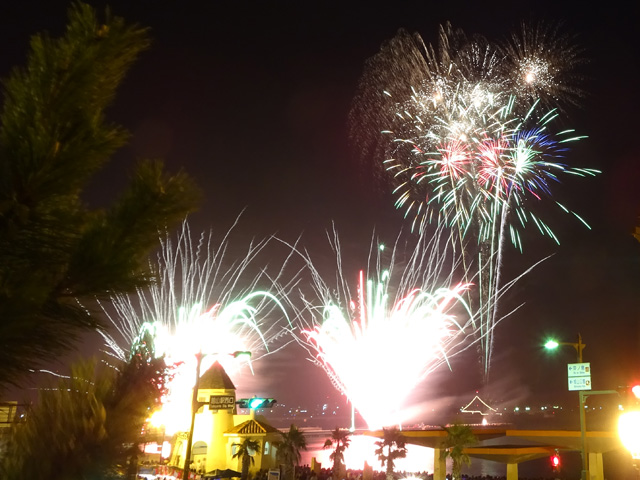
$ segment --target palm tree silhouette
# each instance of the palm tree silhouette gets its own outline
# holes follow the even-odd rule
[[[285,467],[284,480],[294,480],[294,467],[300,462],[301,456],[301,451],[307,449],[306,439],[303,433],[292,423],[288,432],[281,432],[282,440],[276,443],[275,445],[277,449],[276,457]]]
[[[470,457],[463,451],[467,447],[475,444],[479,442],[468,425],[454,424],[448,427],[443,427],[448,435],[441,445],[443,449],[441,453],[442,457],[449,457],[453,460],[452,471],[452,480],[461,480],[461,470],[463,464],[470,465]]]
[[[394,480],[394,475],[393,473],[395,460],[406,457],[407,451],[405,441],[403,436],[396,426],[389,428],[383,428],[383,439],[375,443],[378,448],[374,451],[384,468],[386,463],[386,480]],[[387,453],[385,455],[385,448],[387,449]]]
[[[255,463],[254,455],[260,454],[260,442],[253,439],[247,438],[241,443],[235,443],[231,445],[236,447],[236,451],[231,458],[240,458],[242,463],[241,476],[241,480],[247,480],[250,466]]]
[[[341,468],[344,464],[344,452],[348,447],[350,443],[350,438],[351,432],[337,427],[331,433],[331,437],[326,440],[323,448],[333,447],[333,451],[330,455],[330,458],[333,462],[333,480],[339,480],[339,476],[341,471]]]

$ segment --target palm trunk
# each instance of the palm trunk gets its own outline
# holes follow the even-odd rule
[[[250,463],[250,459],[249,455],[244,455],[242,458],[242,465],[241,480],[247,480],[248,478]]]
[[[127,479],[130,480],[135,480],[138,476],[138,460],[137,455],[134,454],[130,456],[129,461],[127,472]]]
[[[294,480],[294,477],[295,469],[294,465],[286,465],[285,470],[285,480]]]
[[[341,480],[345,478],[346,476],[346,469],[343,464],[342,461],[336,461],[338,462],[334,462],[332,477],[335,480]]]
[[[462,476],[461,475],[461,464],[458,462],[454,460],[453,462],[452,469],[452,480],[461,480]]]
[[[394,480],[394,476],[393,471],[394,466],[392,462],[389,460],[387,460],[386,479],[387,480]]]

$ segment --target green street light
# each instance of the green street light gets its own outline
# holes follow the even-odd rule
[[[276,404],[276,400],[272,398],[263,398],[255,397],[251,398],[240,399],[235,402],[240,408],[256,410],[257,409],[271,408],[272,406]]]
[[[249,362],[253,354],[249,351],[236,351],[229,355],[231,355],[236,359],[245,359]]]
[[[579,333],[578,338],[578,342],[574,343],[575,342],[559,342],[553,339],[549,339],[544,345],[546,349],[552,350],[562,345],[571,346],[576,349],[577,355],[577,362],[582,364],[583,360],[583,356],[582,352],[586,346],[582,341],[581,335]]]
[[[587,396],[584,392],[580,391],[578,392],[579,404],[579,413],[581,433],[581,447],[582,465],[581,480],[587,480],[588,471],[586,441],[586,425],[584,400]],[[578,334],[578,342],[557,342],[556,340],[550,339],[543,345],[548,349],[554,349],[561,345],[571,346],[576,350],[578,363],[583,363],[583,351],[586,346],[582,341],[581,334]],[[589,394],[599,394],[604,392],[592,392]],[[607,391],[606,393],[611,393]]]
[[[559,345],[560,344],[556,341],[552,339],[549,339],[544,345],[545,348],[548,349],[554,349],[558,347]]]

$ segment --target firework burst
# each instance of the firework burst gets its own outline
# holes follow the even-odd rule
[[[286,343],[274,342],[288,330],[290,323],[284,304],[287,293],[295,283],[295,274],[286,285],[280,284],[287,262],[271,276],[265,268],[256,266],[258,256],[270,240],[253,242],[234,260],[229,260],[231,247],[229,239],[236,222],[219,244],[215,244],[212,232],[201,234],[195,242],[186,222],[175,240],[168,235],[161,237],[162,245],[156,261],[150,266],[154,280],[147,289],[141,289],[134,295],[122,295],[114,297],[110,305],[104,305],[103,309],[128,347],[121,347],[112,335],[102,334],[112,354],[126,361],[132,347],[149,339],[153,342],[152,350],[156,356],[164,356],[166,363],[174,368],[168,397],[164,399],[162,410],[155,415],[154,421],[164,424],[167,432],[181,431],[188,427],[191,397],[196,369],[196,353],[206,354],[202,364],[201,373],[205,372],[215,361],[219,361],[229,373],[235,373],[247,360],[246,356],[238,357],[235,352],[251,352],[253,361],[282,347]]]
[[[573,67],[580,63],[579,50],[571,45],[569,37],[559,35],[557,29],[523,26],[522,32],[503,44],[495,44],[479,36],[469,37],[447,24],[441,27],[437,46],[425,45],[420,37],[402,31],[368,62],[351,115],[352,125],[359,130],[354,142],[366,158],[378,158],[384,177],[392,179],[397,206],[411,221],[412,230],[423,232],[430,222],[451,228],[466,274],[476,277],[478,287],[467,297],[472,309],[479,312],[481,359],[485,381],[489,372],[497,305],[495,298],[500,288],[500,265],[502,260],[504,239],[508,237],[518,249],[522,249],[521,232],[527,225],[534,225],[543,235],[559,240],[538,212],[541,203],[553,203],[585,223],[579,216],[553,198],[552,186],[562,174],[588,176],[599,173],[591,169],[569,167],[563,162],[568,143],[582,138],[570,130],[554,131],[553,122],[558,115],[554,105],[574,103],[578,91],[573,85]]]
[[[403,419],[405,403],[413,390],[431,372],[471,345],[476,326],[462,295],[471,285],[454,281],[455,264],[445,243],[438,234],[427,241],[423,236],[403,263],[400,257],[399,237],[394,248],[385,249],[372,242],[369,267],[354,276],[356,288],[351,288],[350,276],[345,275],[340,245],[335,229],[329,239],[336,257],[336,284],[327,284],[307,253],[303,255],[312,273],[315,293],[313,301],[303,295],[305,310],[300,316],[303,325],[296,333],[296,339],[308,351],[310,360],[323,368],[336,388],[347,397],[371,428],[400,423]],[[384,383],[393,381],[393,395],[381,395]]]
[[[584,63],[583,52],[573,37],[560,31],[559,25],[544,24],[540,23],[531,25],[522,22],[519,32],[512,34],[510,38],[496,47],[504,60],[503,68],[504,76],[508,78],[507,86],[521,97],[527,97],[531,100],[542,99],[545,104],[557,105],[570,104],[577,105],[582,92],[578,85],[582,79],[575,71],[575,67]]]

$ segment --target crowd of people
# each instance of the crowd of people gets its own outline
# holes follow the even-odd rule
[[[295,467],[295,480],[333,480],[333,473],[332,469],[323,468],[316,471],[312,470],[309,465]],[[347,470],[344,475],[344,478],[337,480],[386,480],[386,473],[379,471],[372,471],[370,478],[365,478],[363,470]],[[408,479],[421,480],[433,480],[434,476],[433,473],[423,472],[412,473],[408,472],[394,472],[394,478],[398,480]],[[506,480],[506,476],[484,475],[470,475],[462,474],[462,480]],[[266,470],[261,470],[249,476],[249,480],[269,480],[269,472]],[[535,478],[519,477],[519,480],[555,480],[551,477],[539,477]],[[169,480],[175,477],[157,476],[151,478],[155,480]],[[149,480],[150,477],[146,475],[140,475],[137,479],[144,480]],[[452,480],[451,474],[446,474],[446,480]]]
[[[333,474],[332,469],[320,469],[318,473],[312,471],[308,465],[304,465],[296,468],[296,480],[332,480]],[[394,472],[394,478],[399,480],[412,478],[418,480],[433,480],[434,476],[433,473],[423,472],[412,473],[410,472]],[[462,480],[506,480],[506,476],[480,475],[470,475],[462,474]],[[363,470],[347,470],[344,479],[338,480],[363,480]],[[371,480],[386,480],[386,473],[381,471],[373,471]],[[533,478],[519,477],[519,480],[554,480],[554,477],[545,477]],[[266,476],[267,472],[265,471],[263,476],[256,476],[253,480],[267,480]],[[446,480],[452,480],[451,474],[446,474]]]

